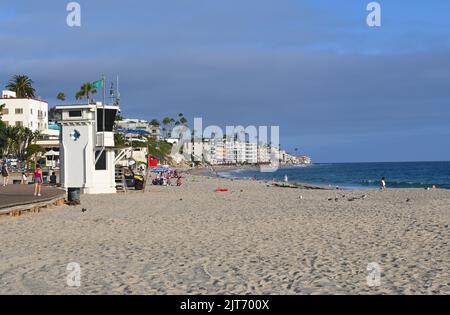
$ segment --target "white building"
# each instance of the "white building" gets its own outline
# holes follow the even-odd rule
[[[42,100],[27,98],[16,98],[16,93],[11,91],[3,91],[0,100],[0,105],[5,104],[5,106],[2,111],[2,120],[6,126],[19,126],[26,127],[34,131],[45,131],[48,127],[48,103]]]
[[[271,153],[270,148],[268,145],[260,144],[258,147],[258,163],[261,164],[267,164],[271,162]]]
[[[204,139],[202,144],[203,148],[203,158],[208,164],[215,165],[219,165],[224,164],[225,154],[225,143],[223,139]]]
[[[124,120],[116,122],[116,126],[121,129],[128,130],[136,130],[140,131],[140,130],[148,132],[153,136],[154,136],[159,140],[161,137],[161,133],[160,126],[156,126],[152,125],[147,121],[146,120],[134,119],[124,119]]]
[[[204,139],[200,141],[189,142],[184,145],[184,151],[188,156],[192,156],[194,162],[199,163],[205,162],[211,165],[236,164],[258,164],[259,148],[256,143],[246,142],[236,139],[212,139]],[[270,156],[268,153],[267,161],[270,161]]]
[[[211,146],[210,150],[211,154],[211,164],[215,165],[219,165],[224,164],[225,156],[225,148],[226,142],[222,139],[212,139],[211,142]]]
[[[274,162],[285,164],[307,164],[311,163],[311,159],[307,157],[296,157],[287,153],[287,152],[263,143],[258,144],[248,141],[244,141],[236,137],[233,139],[229,137],[221,139],[204,139],[200,141],[188,142],[183,145],[184,158],[196,163],[206,163],[212,165],[233,164],[270,164]]]
[[[246,153],[245,151],[246,156],[245,157],[246,163],[251,164],[257,164],[258,162],[258,147],[257,143],[247,142],[248,143],[245,143],[246,148],[245,146]]]
[[[257,145],[247,142],[242,141],[238,139],[227,139],[224,145],[224,160],[226,164],[235,164],[256,163],[257,159]]]

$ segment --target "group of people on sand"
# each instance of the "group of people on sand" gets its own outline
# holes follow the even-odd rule
[[[176,186],[182,186],[182,177],[178,172],[177,170],[173,171],[166,171],[157,173],[156,177],[152,180],[152,184],[154,185],[161,186],[173,186],[172,181],[172,179],[176,179]]]
[[[41,191],[43,180],[43,172],[40,164],[36,164],[36,166],[34,170],[32,179],[34,184],[34,196],[41,196]],[[9,183],[10,171],[6,162],[3,162],[1,166],[1,174],[3,181],[3,187],[6,187]],[[22,172],[21,177],[21,185],[27,185],[29,176],[30,176],[28,172]],[[54,171],[50,177],[51,182],[53,179],[56,184],[56,176]]]

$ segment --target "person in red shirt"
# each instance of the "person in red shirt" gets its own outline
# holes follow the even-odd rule
[[[37,164],[35,169],[34,172],[34,182],[35,186],[34,193],[35,196],[41,196],[41,188],[43,180],[42,175],[42,170],[39,164]]]

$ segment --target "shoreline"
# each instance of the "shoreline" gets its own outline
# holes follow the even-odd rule
[[[286,188],[298,189],[313,190],[334,190],[334,189],[327,187],[312,184],[295,182],[290,182],[286,183],[281,181],[277,181],[262,179],[257,179],[233,177],[227,177],[220,175],[221,172],[226,171],[233,171],[249,169],[257,169],[260,167],[254,166],[247,166],[242,167],[234,166],[228,167],[220,167],[219,170],[215,170],[216,174],[213,174],[211,168],[204,167],[202,168],[197,168],[187,171],[190,175],[201,176],[205,176],[211,178],[218,178],[226,180],[235,180],[250,181],[259,182],[272,185],[273,187]],[[343,188],[338,190],[344,190]]]
[[[243,166],[215,166],[213,172],[210,167],[193,168],[188,171],[192,174],[197,174],[202,176],[217,177],[226,179],[241,180],[260,181],[266,183],[271,183],[280,187],[316,189],[320,190],[353,191],[366,191],[379,190],[379,186],[364,186],[344,185],[320,184],[303,182],[291,181],[285,182],[281,180],[277,180],[263,179],[259,178],[255,179],[249,177],[229,176],[224,176],[219,173],[245,170],[258,170],[260,166]],[[430,184],[425,187],[389,187],[386,189],[392,190],[392,189],[396,190],[411,189],[436,190],[450,190],[450,187],[442,187],[438,186],[433,188],[434,185]],[[283,165],[280,169],[292,167],[290,165]]]

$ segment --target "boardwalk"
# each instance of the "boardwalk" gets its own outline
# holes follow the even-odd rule
[[[60,196],[64,196],[65,192],[61,189],[50,187],[42,187],[41,196],[40,197],[34,196],[34,185],[9,185],[5,187],[0,186],[0,210],[22,205],[32,204],[47,201],[54,199]]]

